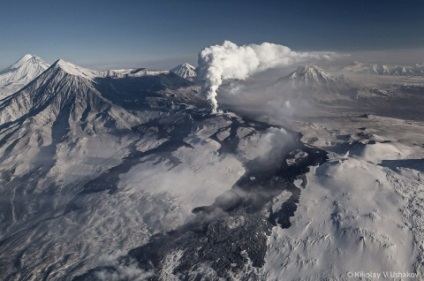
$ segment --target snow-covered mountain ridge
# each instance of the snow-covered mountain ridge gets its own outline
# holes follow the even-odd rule
[[[50,65],[37,56],[27,54],[10,66],[0,72],[0,99],[4,98],[18,91],[37,77],[50,67]],[[53,64],[59,66],[66,72],[70,74],[80,76],[87,79],[104,78],[108,77],[113,78],[152,76],[166,74],[170,72],[165,70],[153,70],[144,68],[128,69],[122,69],[98,71],[85,68],[66,61],[62,59],[60,59]],[[191,72],[191,68],[188,64],[184,66],[187,70],[182,77],[187,80],[192,81],[193,73]],[[179,72],[177,75],[181,76]]]
[[[85,68],[66,61],[62,59],[60,59],[53,64],[59,67],[64,71],[72,75],[80,76],[87,79],[104,78],[117,78],[134,77],[151,76],[155,76],[163,74],[168,74],[170,71],[156,70],[152,70],[144,68],[132,69],[124,69],[110,70],[98,71]]]
[[[374,64],[370,64],[358,62],[355,62],[351,65],[347,66],[343,68],[343,72],[344,71],[348,73],[352,73],[370,75],[376,75],[399,76],[420,76],[424,75],[424,64],[418,64],[410,66],[394,65]]]
[[[394,270],[424,274],[423,221],[424,117],[416,114],[420,121],[388,117],[400,112],[400,106],[409,112],[419,111],[424,98],[420,92],[392,94],[400,89],[375,85],[376,93],[370,94],[370,89],[361,89],[365,98],[356,96],[357,87],[345,77],[333,75],[314,65],[301,66],[282,79],[281,68],[270,76],[253,77],[250,81],[230,81],[220,89],[224,93],[229,89],[236,106],[222,102],[222,109],[230,111],[212,114],[199,86],[170,71],[135,69],[94,71],[63,60],[59,60],[21,89],[0,101],[0,254],[0,280],[104,281],[111,280],[346,280],[349,271]],[[240,105],[251,94],[251,107]]]

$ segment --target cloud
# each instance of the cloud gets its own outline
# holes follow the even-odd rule
[[[239,46],[229,41],[225,41],[222,45],[218,45],[210,46],[202,50],[199,54],[198,62],[199,66],[199,78],[202,83],[202,88],[212,107],[212,112],[216,113],[218,109],[217,92],[223,81],[231,79],[245,80],[254,74],[273,68],[290,66],[295,64],[312,60],[327,60],[337,56],[337,53],[327,52],[296,52],[285,46],[271,43],[263,43],[259,45],[253,44]]]
[[[285,129],[281,128],[271,127],[261,134],[255,134],[242,140],[240,144],[238,153],[247,159],[252,160],[254,165],[249,168],[258,167],[258,169],[271,169],[278,166],[284,156],[292,149],[295,142],[293,135],[288,133]]]
[[[118,281],[125,280],[140,281],[147,280],[154,277],[154,272],[150,271],[146,271],[139,268],[137,263],[135,260],[131,260],[129,264],[122,264],[118,262],[106,268],[97,269],[94,273],[94,277],[98,280],[107,281]]]

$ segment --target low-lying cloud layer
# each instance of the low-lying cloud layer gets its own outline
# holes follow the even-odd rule
[[[199,77],[202,84],[203,90],[211,104],[213,114],[218,111],[217,91],[225,80],[233,79],[244,80],[248,78],[252,75],[269,69],[288,66],[315,60],[327,60],[337,56],[337,53],[327,52],[296,52],[285,46],[271,43],[253,44],[239,46],[229,41],[225,41],[222,45],[216,45],[207,47],[200,52],[198,61],[199,67]]]

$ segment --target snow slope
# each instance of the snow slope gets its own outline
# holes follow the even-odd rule
[[[336,83],[336,78],[331,75],[332,74],[327,73],[321,68],[317,66],[313,65],[305,65],[307,66],[303,66],[299,67],[285,78],[282,79],[287,79],[291,81],[303,82],[306,83],[311,83],[323,85],[330,83]]]
[[[291,102],[296,95],[303,102],[310,94],[318,102],[309,104],[311,110],[301,118],[279,115],[256,102],[254,114],[243,116],[233,113],[212,114],[198,87],[174,73],[139,69],[95,71],[59,60],[22,89],[0,101],[0,280],[144,280],[151,278],[158,280],[346,280],[351,272],[410,272],[424,275],[423,218],[424,127],[419,115],[415,121],[400,118],[386,106],[393,100],[387,94],[379,106],[391,118],[363,112],[374,109],[364,100],[338,106],[345,80],[334,76],[315,66],[301,67],[283,80],[268,82],[271,89],[279,89],[278,95],[265,96],[265,103],[276,103],[289,88]],[[418,95],[410,95],[410,104],[419,104]],[[301,110],[300,104],[291,103],[291,110]],[[255,119],[261,117],[259,108],[267,113],[261,122]],[[375,101],[382,101],[381,95],[375,95]]]
[[[142,68],[138,68],[140,69],[127,69],[109,70],[100,72],[99,75],[102,77],[112,77],[116,78],[129,77],[153,76],[155,75],[166,74],[168,73],[168,71],[154,70],[153,70]]]
[[[194,81],[197,75],[195,67],[187,63],[183,63],[185,64],[181,64],[170,70],[172,72],[185,79],[190,81]]]
[[[40,58],[32,55],[27,54],[20,59],[12,65],[0,72],[0,99],[1,99],[17,91],[23,87],[47,69],[50,66]]]
[[[424,223],[422,219],[424,186],[422,180],[424,168],[424,152],[422,148],[424,128],[422,122],[370,115],[366,116],[356,113],[354,108],[344,108],[333,116],[327,112],[321,115],[317,114],[301,122],[292,123],[293,129],[302,132],[303,140],[328,151],[330,158],[327,162],[314,168],[306,175],[307,183],[302,193],[298,209],[292,220],[293,226],[286,230],[275,227],[268,239],[267,261],[259,274],[263,280],[349,280],[354,273],[359,274],[352,280],[408,280],[408,277],[403,277],[398,273],[410,273],[413,277],[409,280],[421,280],[424,273],[422,265],[423,256],[422,237]],[[370,275],[379,273],[380,277]]]
[[[152,73],[144,71],[142,75],[138,73],[114,77],[84,68],[63,60],[59,60],[21,90],[0,101],[0,152],[1,156],[0,175],[0,197],[4,203],[0,207],[0,251],[10,253],[7,257],[0,255],[1,280],[38,280],[48,276],[54,280],[65,278],[77,266],[81,266],[80,270],[94,266],[100,253],[118,250],[127,250],[137,246],[153,232],[163,230],[163,226],[146,218],[146,223],[140,222],[136,213],[127,213],[133,210],[145,216],[152,212],[181,207],[161,195],[145,196],[129,185],[125,192],[113,198],[106,192],[116,189],[119,179],[113,180],[104,174],[114,174],[113,168],[122,165],[137,165],[127,163],[125,159],[135,152],[154,150],[168,139],[162,135],[162,131],[154,133],[155,129],[137,132],[136,128],[153,120],[166,117],[173,111],[187,108],[202,104],[195,89],[191,88],[191,83],[169,72]],[[121,235],[109,236],[111,218],[115,227],[125,222]],[[177,223],[173,213],[162,215]],[[10,263],[12,256],[20,261],[14,265]],[[139,208],[140,201],[144,201],[147,209]],[[90,199],[88,205],[80,205],[86,198]],[[105,212],[111,215],[109,220],[104,220]],[[131,231],[136,224],[140,226],[137,231]],[[80,193],[92,195],[84,198]],[[80,231],[75,233],[76,223]],[[80,264],[86,257],[90,260]],[[92,218],[98,222],[93,225]],[[95,184],[98,177],[100,184]],[[88,206],[96,206],[95,210]]]
[[[353,83],[343,76],[342,75],[337,77],[325,71],[321,68],[317,66],[313,65],[308,65],[304,66],[301,66],[288,75],[282,78],[277,81],[277,85],[286,83],[287,84],[294,88],[302,88],[300,89],[311,88],[316,91],[320,90],[330,92],[336,92],[346,88],[353,87]]]
[[[307,176],[308,184],[301,196],[300,207],[293,219],[293,227],[285,231],[275,227],[268,241],[267,261],[263,273],[266,280],[321,280],[326,279],[347,280],[350,273],[361,272],[371,273],[398,272],[422,273],[422,269],[417,266],[419,259],[417,253],[419,246],[415,241],[416,231],[421,228],[421,223],[411,219],[410,214],[416,211],[414,206],[410,206],[411,195],[405,196],[405,191],[414,189],[423,190],[424,185],[412,179],[407,179],[389,169],[371,164],[361,160],[349,158],[332,159],[323,165],[312,170]],[[376,280],[377,278],[365,278],[365,280]]]
[[[255,118],[263,110],[262,120],[289,128],[302,134],[302,141],[327,151],[330,159],[306,174],[306,182],[300,179],[295,182],[301,190],[300,201],[295,214],[290,220],[292,225],[287,229],[275,226],[267,240],[267,252],[264,266],[259,268],[246,263],[244,275],[236,275],[236,280],[340,280],[421,280],[424,273],[422,265],[423,255],[422,239],[424,223],[422,219],[424,186],[422,181],[424,168],[424,115],[418,112],[422,100],[421,90],[410,94],[398,87],[399,81],[421,84],[424,80],[417,77],[413,79],[393,77],[383,79],[373,77],[373,88],[363,89],[362,97],[340,104],[344,97],[331,91],[322,91],[324,85],[337,81],[337,77],[322,75],[322,71],[302,67],[274,85],[269,91],[264,87],[249,87],[248,83],[238,83],[237,102],[245,98],[242,94],[253,90],[255,109],[233,107]],[[272,209],[277,208],[291,196],[284,192],[275,198]],[[309,103],[307,108],[301,102],[308,101],[308,94],[317,98],[317,103]],[[413,278],[403,277],[398,273],[410,273]],[[333,101],[322,103],[323,99],[331,96]],[[366,276],[373,273],[380,274],[381,278]],[[263,97],[268,102],[263,106],[259,97]],[[292,91],[291,83],[302,91]],[[297,86],[308,83],[312,86],[303,88]],[[299,103],[293,103],[298,96],[302,96]],[[290,110],[300,115],[285,114]],[[297,156],[290,163],[296,162]]]

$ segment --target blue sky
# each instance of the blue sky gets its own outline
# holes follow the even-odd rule
[[[195,63],[197,54],[203,47],[229,40],[238,44],[259,43],[267,41],[286,45],[297,50],[326,50],[348,52],[424,49],[424,0],[298,0],[286,1],[212,0],[208,1],[198,0],[122,0],[118,1],[70,0],[42,0],[34,1],[10,0],[2,1],[0,13],[0,67],[4,68],[26,53],[36,54],[49,62],[62,58],[81,65],[98,69],[121,67],[138,67],[167,68],[186,61]],[[424,58],[416,58],[423,62]]]

